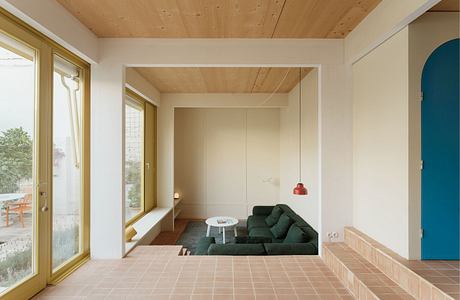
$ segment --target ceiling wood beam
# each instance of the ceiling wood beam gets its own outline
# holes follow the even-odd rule
[[[165,66],[184,67],[196,66],[203,67],[237,67],[241,66],[248,67],[313,67],[323,64],[343,64],[343,40],[337,39],[166,39],[144,38],[115,38],[113,39],[99,39],[100,52],[106,62],[121,62],[128,67],[161,67]]]
[[[162,93],[287,93],[291,91],[299,81],[299,68],[254,67],[244,67],[224,68],[218,67],[212,68],[198,68],[194,67],[176,68],[164,68],[136,68],[134,69]],[[304,78],[312,68],[302,68],[302,78]]]

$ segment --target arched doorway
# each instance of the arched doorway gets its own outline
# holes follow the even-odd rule
[[[422,259],[459,259],[459,126],[459,39],[455,39],[445,43],[437,48],[429,57],[424,67],[422,75],[422,89],[423,93],[422,110],[422,158],[423,162],[422,181],[422,226],[424,234],[422,240]]]

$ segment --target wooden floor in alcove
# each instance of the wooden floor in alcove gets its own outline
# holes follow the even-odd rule
[[[173,231],[164,231],[159,234],[151,244],[152,245],[175,245],[177,241],[186,228],[188,223],[191,220],[187,219],[176,219],[175,222],[175,230]]]

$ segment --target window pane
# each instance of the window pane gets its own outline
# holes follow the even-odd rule
[[[53,270],[81,252],[81,226],[82,222],[81,213],[82,208],[81,159],[81,95],[82,84],[76,68],[55,55],[55,61],[53,93],[53,168],[52,227],[52,264]]]
[[[143,211],[142,186],[142,179],[143,173],[142,169],[143,159],[143,108],[140,106],[133,103],[129,103],[125,105],[125,218],[126,222]]]
[[[7,37],[0,34],[0,173],[0,294],[36,272],[36,263],[33,258],[36,250],[35,221],[35,176],[34,172],[35,158],[34,154],[35,136],[35,92],[36,71],[34,51],[19,43]]]

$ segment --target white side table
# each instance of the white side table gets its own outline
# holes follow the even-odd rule
[[[211,226],[214,227],[218,227],[219,229],[219,234],[222,229],[223,233],[223,244],[225,244],[225,233],[226,227],[234,227],[234,233],[236,238],[237,234],[237,231],[236,226],[239,222],[238,219],[232,217],[224,216],[219,216],[215,217],[208,218],[205,223],[209,226],[207,228],[207,232],[206,236],[209,237],[210,233]]]

